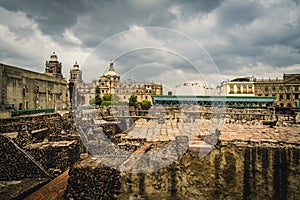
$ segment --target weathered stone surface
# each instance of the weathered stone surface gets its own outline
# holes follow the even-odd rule
[[[33,115],[0,120],[0,128],[3,133],[0,134],[0,180],[6,181],[15,181],[22,182],[30,179],[45,178],[48,180],[60,174],[75,163],[79,158],[81,153],[85,152],[85,150],[76,131],[70,114],[63,117],[57,114],[40,115]],[[3,199],[9,199],[11,195],[14,195],[14,184],[4,186],[7,187],[5,195],[8,198],[0,198]],[[22,191],[22,198],[31,193],[37,188],[36,185],[31,186],[27,185],[29,193],[27,191],[25,196]]]
[[[68,199],[117,199],[116,196],[119,192],[118,192],[121,186],[119,179],[119,172],[106,166],[102,164],[96,159],[90,157],[79,162],[70,169],[69,175],[70,177],[68,183],[67,189],[65,193],[65,198]]]
[[[300,195],[298,182],[300,178],[299,148],[273,148],[228,146],[230,147],[223,147],[219,150],[214,150],[204,157],[200,159],[197,152],[190,152],[174,163],[153,173],[138,174],[122,173],[121,178],[122,187],[118,199],[193,199],[197,200],[202,199],[299,199]]]
[[[61,173],[65,171],[69,167],[73,165],[79,159],[81,151],[79,146],[78,141],[74,140],[72,141],[66,141],[50,142],[36,143],[28,145],[23,148],[31,155],[41,164],[43,165],[45,169],[49,171],[53,176],[56,176]]]
[[[0,199],[6,200],[13,199],[22,199],[36,189],[40,187],[49,181],[49,179],[45,178],[34,178],[32,179],[26,179],[10,181],[0,181]]]
[[[48,178],[47,174],[44,173],[32,160],[19,150],[16,147],[10,140],[0,135],[0,180],[5,181],[16,180],[20,180],[28,178]]]

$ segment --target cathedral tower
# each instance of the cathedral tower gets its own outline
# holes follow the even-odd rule
[[[73,66],[73,69],[70,70],[70,77],[69,82],[73,82],[80,83],[82,82],[82,71],[79,69],[79,65],[77,64],[77,60]]]
[[[46,65],[45,72],[46,75],[58,77],[62,77],[62,63],[58,61],[58,58],[54,51],[53,53],[50,57],[50,60],[48,61],[46,61]]]

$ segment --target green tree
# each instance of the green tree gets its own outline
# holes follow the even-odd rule
[[[102,102],[102,100],[100,96],[100,90],[99,86],[96,86],[95,91],[95,97],[94,101],[97,106],[100,106]]]
[[[96,95],[95,98],[95,104],[98,106],[100,106],[102,102],[102,100],[99,95]]]
[[[137,97],[135,95],[131,95],[131,97],[129,99],[129,105],[135,105],[137,102]]]
[[[121,103],[118,101],[102,101],[101,105],[104,106],[109,106],[118,105]]]
[[[112,94],[108,93],[107,93],[105,94],[104,94],[102,98],[104,102],[105,101],[111,101],[112,99]]]
[[[100,95],[100,87],[97,85],[95,89],[95,95]]]
[[[151,106],[151,101],[147,100],[143,100],[143,101],[138,103],[141,105],[143,111],[144,110],[148,110]]]

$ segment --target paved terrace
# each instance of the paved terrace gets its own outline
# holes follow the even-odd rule
[[[222,144],[229,143],[233,141],[243,142],[271,143],[283,143],[300,145],[300,125],[294,125],[293,127],[275,126],[271,128],[270,126],[262,125],[259,122],[252,125],[246,124],[221,124],[217,125],[209,120],[202,119],[196,120],[193,122],[178,122],[175,120],[166,120],[164,124],[159,124],[157,120],[149,120],[141,119],[136,121],[135,126],[127,134],[124,139],[134,140],[135,139],[145,139],[149,142],[165,141],[174,140],[176,136],[186,136],[189,138],[190,144],[200,142],[200,137],[211,134],[210,130],[214,130],[217,128],[222,132],[219,138]]]

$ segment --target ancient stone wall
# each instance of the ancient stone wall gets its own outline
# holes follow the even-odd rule
[[[118,199],[211,199],[299,199],[300,195],[298,181],[300,178],[299,148],[288,148],[240,147],[232,146],[230,147],[223,147],[219,150],[214,150],[207,156],[201,159],[198,156],[198,152],[190,152],[182,157],[181,159],[169,166],[152,173],[139,174],[121,173],[121,179],[122,186]]]
[[[283,146],[274,148],[252,145],[245,147],[237,146],[233,145],[214,150],[204,157],[199,157],[199,152],[195,151],[190,151],[174,163],[155,172],[141,173],[134,173],[118,172],[110,168],[101,165],[99,161],[92,158],[88,158],[75,165],[71,170],[68,188],[65,194],[66,198],[83,199],[91,198],[94,199],[157,199],[193,199],[197,200],[206,199],[299,199],[300,195],[298,182],[300,178],[300,149],[296,146],[285,147]]]

